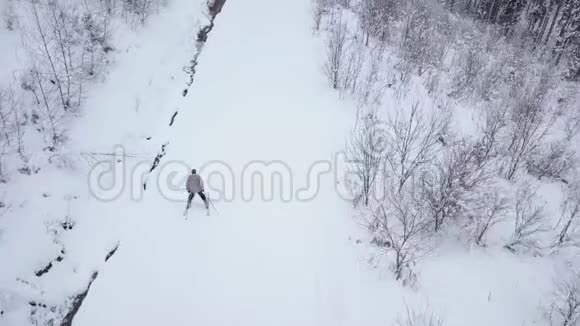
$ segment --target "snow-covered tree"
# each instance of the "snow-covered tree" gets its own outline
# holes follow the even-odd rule
[[[434,112],[426,112],[422,110],[419,103],[415,103],[409,108],[398,107],[393,115],[391,115],[387,121],[387,140],[386,163],[387,170],[394,178],[395,187],[401,190],[404,185],[411,177],[415,176],[419,169],[432,161],[437,151],[442,147],[448,132],[450,120],[449,112],[442,110],[440,111],[433,107]]]
[[[340,16],[332,19],[328,38],[326,41],[326,61],[323,68],[326,76],[334,89],[340,89],[342,79],[346,65],[347,57],[346,49],[348,45],[347,36],[348,30],[346,25]]]
[[[565,188],[565,196],[561,206],[561,217],[558,223],[558,233],[553,246],[562,246],[567,244],[576,245],[580,244],[578,241],[580,222],[580,183],[576,180]]]
[[[552,299],[552,302],[546,312],[546,316],[550,326],[576,326],[580,321],[580,274],[573,271],[573,275],[567,279],[556,284],[556,289]]]
[[[362,121],[354,131],[347,147],[347,157],[350,163],[351,169],[356,179],[356,187],[360,189],[360,193],[355,200],[355,202],[362,200],[365,206],[368,206],[370,198],[373,194],[373,188],[382,171],[385,142],[385,136],[381,121],[372,113],[363,117]]]
[[[484,164],[479,161],[476,147],[464,141],[460,141],[452,146],[444,153],[443,157],[437,160],[431,169],[424,173],[421,179],[422,193],[433,221],[433,230],[437,233],[449,219],[456,219],[466,214],[476,205],[477,195],[488,187],[492,175]]]
[[[537,196],[534,188],[529,183],[522,183],[518,188],[516,192],[515,201],[513,209],[514,221],[514,228],[510,241],[506,244],[506,248],[514,251],[521,250],[534,250],[541,249],[541,235],[549,230],[545,221],[546,218],[544,208],[546,203]]]
[[[430,220],[419,193],[414,190],[414,186],[407,184],[399,191],[391,191],[374,207],[368,208],[369,226],[380,243],[384,243],[384,250],[394,255],[391,267],[396,279],[405,283],[414,281],[413,265],[432,248],[428,236],[428,231]]]
[[[509,114],[510,123],[505,139],[505,148],[504,175],[509,180],[513,179],[522,165],[542,146],[544,140],[551,130],[556,118],[556,113],[550,108],[546,106],[546,99],[549,91],[550,83],[550,76],[544,73],[537,83],[529,88],[519,90],[514,96],[514,100]]]

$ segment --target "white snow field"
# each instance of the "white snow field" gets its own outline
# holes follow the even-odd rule
[[[74,322],[75,326],[110,325],[391,325],[404,314],[406,305],[434,311],[449,325],[520,325],[532,323],[538,316],[542,296],[550,289],[552,270],[550,261],[516,257],[503,251],[489,252],[445,248],[424,261],[417,290],[403,288],[388,272],[372,271],[360,253],[368,249],[355,243],[358,226],[353,223],[351,205],[334,190],[340,178],[327,173],[320,178],[320,189],[313,200],[301,201],[294,196],[290,202],[281,199],[279,190],[271,201],[260,199],[260,187],[254,187],[254,199],[246,200],[241,178],[243,166],[254,161],[282,161],[291,168],[294,191],[306,185],[308,169],[317,161],[329,160],[342,149],[354,119],[354,110],[330,90],[321,72],[322,49],[312,30],[309,0],[281,1],[249,0],[227,2],[200,57],[195,81],[187,97],[169,92],[148,94],[161,106],[179,108],[175,123],[170,129],[165,119],[158,118],[157,141],[159,145],[167,142],[167,154],[156,172],[165,171],[164,163],[178,161],[197,168],[205,178],[222,161],[234,171],[233,201],[213,201],[219,211],[206,216],[199,198],[195,198],[187,221],[182,216],[185,193],[179,193],[178,202],[164,198],[153,181],[158,174],[150,176],[144,198],[117,211],[118,218],[128,220],[119,251],[101,271]],[[185,43],[167,50],[167,57],[192,51]],[[168,11],[187,12],[189,3],[176,2]],[[176,15],[171,24],[187,26],[188,15]]]
[[[241,191],[236,190],[232,203],[214,201],[219,212],[206,217],[199,199],[195,197],[188,221],[182,218],[184,203],[167,201],[152,187],[135,210],[126,212],[131,221],[131,230],[122,241],[121,249],[102,272],[75,321],[75,325],[153,325],[157,324],[246,325],[325,325],[340,323],[355,324],[351,310],[361,302],[353,291],[359,286],[356,257],[349,248],[345,227],[350,220],[349,211],[350,203],[334,194],[334,176],[329,173],[321,179],[321,189],[313,201],[301,202],[294,198],[287,203],[277,195],[271,202],[263,202],[259,188],[255,188],[255,198],[247,203]],[[202,53],[194,84],[188,96],[179,104],[180,112],[166,138],[169,143],[164,162],[181,161],[199,169],[210,160],[222,161],[234,170],[236,186],[240,189],[241,168],[253,161],[282,161],[291,168],[295,189],[306,186],[308,168],[319,160],[332,160],[332,154],[342,148],[351,123],[348,108],[338,102],[321,75],[317,55],[317,44],[310,31],[309,1],[280,1],[276,4],[266,1],[232,2],[226,4]]]
[[[355,120],[355,106],[331,89],[321,70],[324,54],[322,41],[313,34],[310,0],[227,0],[198,59],[195,78],[187,96],[181,96],[188,76],[181,70],[194,57],[196,32],[208,19],[201,15],[206,1],[173,0],[139,32],[116,31],[117,44],[123,44],[105,81],[91,85],[81,115],[71,128],[67,149],[72,153],[87,152],[110,153],[117,144],[124,146],[128,161],[123,179],[122,193],[109,202],[90,196],[84,168],[71,171],[50,167],[30,176],[15,176],[1,198],[12,205],[9,218],[0,220],[0,242],[0,262],[14,262],[0,268],[0,304],[7,302],[0,326],[31,326],[29,300],[39,298],[56,307],[83,288],[94,270],[99,273],[72,324],[76,326],[239,325],[325,325],[395,325],[406,313],[406,306],[439,315],[445,326],[489,326],[544,325],[540,319],[559,266],[550,257],[516,256],[503,249],[470,248],[448,241],[417,264],[418,282],[413,289],[395,281],[386,260],[367,262],[374,252],[364,229],[355,222],[352,204],[344,195],[343,166],[333,160],[344,147]],[[43,227],[44,218],[67,215],[77,219],[75,230],[63,237],[67,256],[42,278],[32,274],[60,251]],[[186,199],[184,166],[199,169],[217,209],[207,217],[200,198],[196,197],[186,220],[183,215]],[[281,179],[271,171],[290,171],[281,186],[263,188],[243,178],[249,166],[263,172],[265,185]],[[139,191],[154,156],[164,144],[166,153],[153,173],[147,177],[147,189],[138,200],[130,197]],[[225,189],[227,200],[220,198],[218,173],[226,176]],[[106,264],[103,257],[119,240],[119,249]],[[327,170],[319,179],[311,177]],[[175,111],[174,124],[168,126]]]

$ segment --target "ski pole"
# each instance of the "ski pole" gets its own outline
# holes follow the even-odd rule
[[[212,201],[209,197],[208,195],[208,200],[212,207],[218,214],[219,216],[219,212],[214,205]]]

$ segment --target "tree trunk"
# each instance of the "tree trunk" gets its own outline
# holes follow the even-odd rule
[[[67,110],[66,100],[65,99],[61,83],[56,70],[53,59],[48,48],[48,42],[44,33],[43,28],[38,15],[38,11],[35,4],[33,2],[32,7],[33,14],[36,26],[41,37],[42,45],[50,65],[55,83],[59,91],[62,104],[65,111]]]
[[[544,44],[548,44],[549,40],[557,21],[561,11],[564,1],[565,0],[559,0],[557,5],[556,10],[551,22],[550,27],[547,34],[546,33]]]

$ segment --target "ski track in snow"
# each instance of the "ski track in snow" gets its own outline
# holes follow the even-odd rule
[[[168,201],[150,187],[139,203],[116,202],[117,215],[126,221],[119,224],[125,229],[119,250],[100,272],[74,321],[75,326],[120,325],[383,325],[392,323],[407,303],[428,302],[438,308],[442,305],[446,325],[516,325],[537,309],[535,300],[546,286],[537,276],[549,272],[549,266],[504,258],[508,262],[500,266],[492,259],[476,255],[456,263],[463,252],[425,264],[425,295],[417,295],[410,289],[401,288],[390,276],[381,281],[358,261],[352,238],[351,204],[337,196],[333,177],[324,175],[319,193],[314,200],[306,202],[275,200],[263,203],[258,197],[246,203],[237,192],[234,202],[215,202],[219,212],[205,217],[199,198],[195,197],[188,221],[182,217],[185,201]],[[163,107],[159,116],[167,117],[179,107],[179,113],[170,129],[165,121],[148,121],[155,143],[150,148],[170,140],[163,162],[180,161],[197,168],[212,160],[225,161],[239,177],[244,164],[254,160],[281,160],[292,168],[295,188],[304,185],[310,163],[328,159],[343,147],[354,117],[354,110],[339,100],[323,78],[320,62],[323,52],[311,31],[310,4],[308,0],[278,1],[248,0],[227,2],[200,56],[194,83],[187,97],[179,95],[180,81],[168,83],[152,77],[154,88],[131,84],[130,90],[137,93],[149,91],[145,98],[154,102],[141,101],[140,110],[152,113],[156,105]],[[173,43],[166,41],[149,50],[161,53],[164,63],[152,71],[162,71],[168,63],[185,65],[192,45],[181,39]],[[189,31],[191,15],[179,11],[190,4],[184,0],[174,5],[170,22],[176,26],[173,33]],[[115,110],[100,112],[86,110],[98,121],[114,117],[122,122],[133,117],[130,112],[120,117]],[[112,134],[100,140],[103,145],[113,143],[121,134]],[[519,287],[518,280],[528,285],[538,283],[537,289]],[[126,84],[125,70],[114,83]],[[515,311],[508,317],[504,316],[506,304]],[[131,103],[129,96],[123,103],[111,102],[111,106]],[[164,26],[159,35],[172,30],[172,26]],[[495,301],[497,291],[505,296]],[[519,300],[526,294],[531,300]]]
[[[117,254],[99,276],[75,321],[75,325],[180,324],[225,325],[236,323],[251,325],[318,325],[344,320],[343,272],[346,265],[356,271],[355,257],[335,249],[346,248],[345,231],[336,230],[336,220],[348,221],[349,203],[335,196],[332,179],[328,175],[317,199],[304,203],[275,201],[263,204],[258,198],[248,203],[238,198],[231,203],[215,202],[221,214],[205,217],[196,197],[188,222],[182,219],[183,202],[166,201],[155,191],[148,191],[139,207],[129,212],[131,233],[127,234]],[[304,184],[309,163],[330,158],[333,152],[341,149],[350,124],[351,114],[335,100],[322,77],[317,59],[317,45],[310,32],[309,1],[272,3],[255,0],[243,3],[228,2],[219,16],[212,34],[201,55],[194,85],[179,105],[180,113],[166,138],[171,141],[163,161],[179,160],[197,167],[211,159],[225,162],[238,172],[244,164],[253,160],[280,160],[291,166],[297,186]],[[261,12],[265,8],[272,8],[258,19],[250,19],[250,14]],[[344,258],[353,260],[348,264],[341,263]],[[332,124],[325,123],[329,117],[334,117]]]

